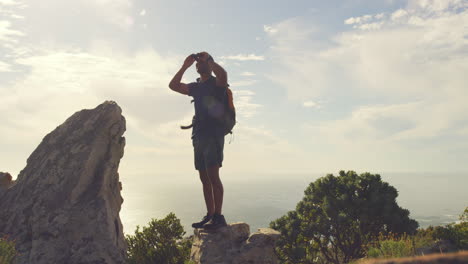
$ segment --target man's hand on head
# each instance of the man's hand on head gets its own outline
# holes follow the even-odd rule
[[[188,68],[192,66],[192,65],[195,61],[195,58],[191,55],[189,55],[185,60],[183,66],[184,68]]]
[[[174,76],[171,80],[168,86],[172,90],[178,92],[182,94],[187,95],[189,94],[189,86],[186,84],[181,82],[183,75],[188,68],[195,62],[195,58],[191,54],[185,59],[183,64],[181,68]]]

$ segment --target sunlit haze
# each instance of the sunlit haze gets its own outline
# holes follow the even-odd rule
[[[0,121],[0,171],[10,171],[14,178],[25,167],[27,158],[45,136],[78,110],[95,107],[106,100],[114,100],[119,104],[127,121],[125,154],[120,165],[120,174],[123,179],[132,175],[195,175],[190,131],[179,130],[179,126],[189,124],[194,111],[189,97],[171,91],[167,85],[189,54],[207,50],[227,71],[238,115],[233,137],[226,136],[225,159],[221,173],[235,175],[240,179],[247,179],[255,174],[276,175],[326,172],[336,173],[339,169],[374,172],[467,172],[468,153],[468,2],[463,0],[441,0],[247,1],[78,0],[74,1],[54,0],[0,0]],[[183,77],[185,83],[193,82],[197,76],[194,65]]]

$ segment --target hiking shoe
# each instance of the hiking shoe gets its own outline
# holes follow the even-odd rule
[[[214,214],[214,215],[211,221],[203,226],[203,228],[208,229],[216,229],[218,228],[227,226],[226,220],[225,219],[223,215]]]
[[[213,217],[213,216],[207,214],[207,215],[203,217],[202,221],[194,223],[192,225],[193,228],[202,228],[204,224],[208,223]]]

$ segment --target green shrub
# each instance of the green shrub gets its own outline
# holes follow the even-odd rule
[[[449,224],[445,226],[435,226],[433,234],[434,239],[438,239],[447,240],[451,241],[459,250],[468,250],[468,207],[466,207],[462,215],[460,215],[460,221],[458,224],[454,223]]]
[[[428,228],[424,229],[422,228],[417,230],[417,232],[414,236],[413,238],[414,242],[414,248],[416,249],[426,247],[431,245],[435,243],[436,238],[434,236],[434,227],[430,226]]]
[[[0,237],[0,263],[3,264],[8,264],[12,263],[14,259],[18,254],[16,250],[14,242],[9,240],[8,237],[4,236],[5,237]]]
[[[415,241],[416,236],[409,236],[406,234],[400,235],[390,234],[386,236],[381,233],[376,241],[371,242],[369,246],[368,245],[367,256],[369,258],[396,258],[401,257],[414,256],[415,248]]]
[[[182,238],[185,233],[179,219],[172,212],[162,220],[152,219],[147,226],[143,227],[141,231],[138,225],[134,235],[126,235],[127,247],[127,262],[130,264],[146,264],[155,263],[178,264],[184,264],[189,259],[191,246],[191,240],[188,238]]]
[[[456,224],[456,223],[449,224],[445,226],[438,226],[434,228],[434,238],[437,239],[448,240],[455,244],[456,247],[460,250],[468,250],[468,207],[466,207],[463,213],[460,217],[460,222]]]
[[[382,253],[380,249],[375,247],[372,247],[368,249],[367,256],[369,258],[378,258],[382,256]]]
[[[437,240],[449,240],[457,246],[459,250],[466,250],[468,242],[468,206],[460,217],[460,223],[456,224],[454,223],[444,226],[430,226],[425,229],[418,229],[415,235],[411,236],[405,235],[401,236],[391,235],[387,236],[379,235],[379,237],[367,245],[367,258],[394,258],[399,257],[414,256],[416,249],[426,247],[432,245]]]
[[[368,253],[368,257],[373,258],[391,258],[413,256],[414,254],[414,247],[413,240],[405,235],[400,238],[386,237],[388,238],[380,240],[376,243],[376,247],[369,248]]]
[[[275,251],[281,262],[285,264],[314,263],[321,261],[328,263],[348,263],[353,260],[366,256],[366,249],[364,245],[374,240],[380,233],[387,233],[391,232],[399,234],[407,233],[412,234],[416,232],[419,223],[409,217],[409,211],[400,207],[396,200],[398,194],[397,190],[386,182],[377,174],[364,173],[359,175],[353,171],[340,171],[338,177],[331,174],[318,179],[306,188],[303,199],[296,205],[296,209],[270,223],[270,227],[280,232],[282,236],[277,243]]]

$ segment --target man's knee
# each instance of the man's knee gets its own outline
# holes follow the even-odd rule
[[[211,185],[211,182],[209,177],[206,171],[199,171],[199,173],[200,179],[203,185]]]
[[[210,181],[212,185],[221,186],[219,185],[223,186],[222,185],[219,175],[219,166],[214,166],[207,169],[207,173]]]
[[[221,181],[219,180],[215,181],[213,181],[211,182],[212,186],[213,189],[222,190],[223,190],[223,185]]]

